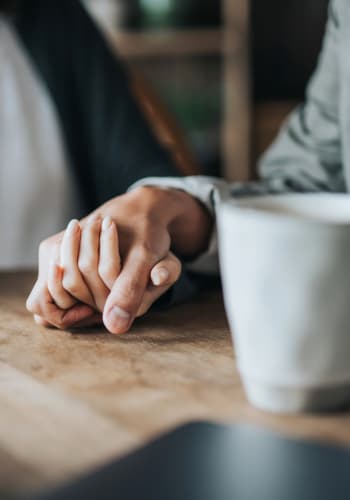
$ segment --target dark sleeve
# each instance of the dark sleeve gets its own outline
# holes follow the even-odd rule
[[[92,209],[109,199],[126,191],[131,184],[144,177],[151,176],[175,176],[179,175],[170,155],[158,142],[130,90],[128,74],[123,65],[110,48],[102,35],[78,0],[21,0],[17,23],[18,30],[41,75],[48,86],[57,108],[75,172],[86,199],[88,208]]]

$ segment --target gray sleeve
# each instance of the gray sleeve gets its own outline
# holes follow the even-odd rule
[[[307,88],[305,104],[296,109],[287,120],[274,143],[261,160],[259,164],[259,176],[263,184],[269,192],[282,192],[286,191],[309,192],[325,191],[342,192],[346,190],[342,162],[339,115],[340,79],[339,69],[340,47],[339,40],[341,28],[341,8],[344,0],[332,0],[329,9],[329,15],[322,49],[316,70]]]

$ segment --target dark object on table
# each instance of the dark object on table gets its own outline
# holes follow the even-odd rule
[[[125,500],[145,499],[151,500],[348,500],[350,496],[350,450],[288,439],[262,429],[246,426],[224,426],[202,423],[196,423],[184,426],[160,438],[143,448],[73,484],[61,490],[40,498],[44,500],[74,499]]]

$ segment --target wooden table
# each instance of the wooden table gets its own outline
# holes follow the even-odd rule
[[[111,458],[142,444],[159,433],[184,422],[194,419],[252,423],[279,430],[285,434],[335,442],[350,444],[350,414],[323,416],[280,417],[257,411],[246,402],[235,366],[231,343],[221,299],[218,293],[204,295],[192,303],[161,313],[154,313],[136,323],[131,333],[124,336],[112,336],[101,330],[77,333],[46,330],[35,325],[25,310],[24,301],[33,279],[33,274],[0,274],[0,492],[17,493],[45,488],[69,479]]]

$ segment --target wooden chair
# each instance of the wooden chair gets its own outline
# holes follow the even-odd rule
[[[188,143],[183,132],[173,116],[147,81],[137,73],[132,71],[132,87],[134,95],[136,96],[144,113],[161,144],[165,146],[170,151],[179,170],[185,176],[194,175],[198,175],[202,172],[196,158]]]

